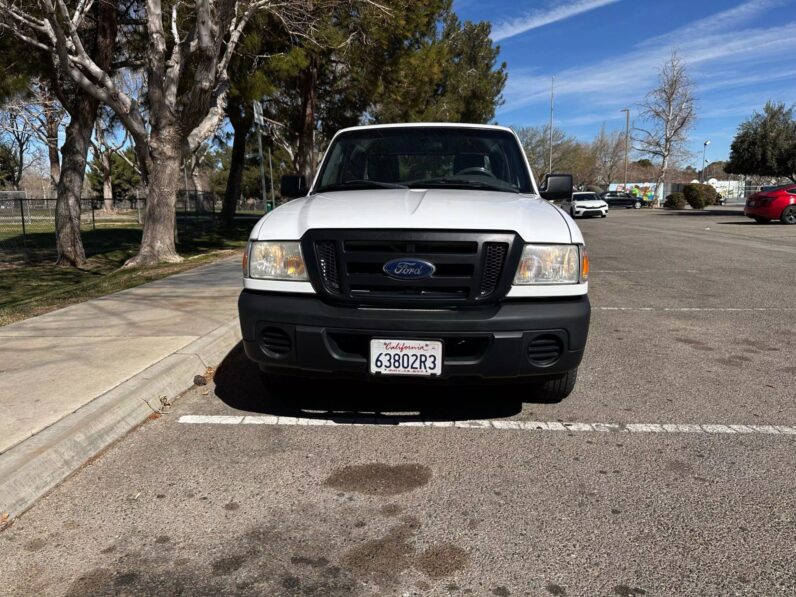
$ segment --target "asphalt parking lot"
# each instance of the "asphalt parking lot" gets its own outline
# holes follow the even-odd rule
[[[796,591],[796,267],[796,227],[756,225],[729,208],[704,213],[612,210],[608,218],[581,221],[591,257],[592,328],[576,391],[561,404],[540,404],[521,386],[451,387],[315,384],[278,397],[265,394],[254,367],[235,349],[217,369],[213,382],[189,391],[164,415],[151,420],[76,473],[0,535],[0,595],[576,595],[793,595]]]

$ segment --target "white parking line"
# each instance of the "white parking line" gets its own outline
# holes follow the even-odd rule
[[[595,274],[600,273],[617,273],[615,274],[634,273],[656,274],[665,273],[674,273],[678,274],[687,273],[701,273],[706,270],[688,269],[662,269],[664,270],[657,269],[653,270],[649,269],[639,270],[599,270],[591,269],[590,272]]]
[[[504,420],[430,421],[406,420],[395,417],[357,417],[335,416],[331,418],[309,418],[266,415],[231,416],[195,415],[184,415],[177,419],[179,423],[187,424],[252,425],[305,426],[361,426],[365,425],[378,426],[422,427],[449,427],[471,429],[487,429],[568,432],[587,433],[591,432],[638,433],[744,434],[796,435],[796,426],[772,425],[706,424],[597,423],[567,422],[548,422]]]
[[[758,307],[756,308],[708,308],[684,307],[677,308],[671,307],[667,308],[649,307],[594,307],[598,310],[605,311],[634,311],[653,312],[657,311],[666,312],[769,312],[791,312],[796,311],[796,308],[779,307],[775,308]]]

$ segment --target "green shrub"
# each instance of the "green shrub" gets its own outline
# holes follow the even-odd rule
[[[686,202],[694,209],[703,209],[708,206],[718,204],[718,193],[711,185],[694,183],[685,185],[682,193]]]
[[[679,192],[674,192],[667,196],[664,203],[664,208],[677,209],[685,209],[686,201],[683,193]]]

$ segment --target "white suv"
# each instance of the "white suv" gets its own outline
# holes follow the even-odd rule
[[[282,197],[299,197],[264,216],[253,229],[244,266],[244,289],[238,301],[245,353],[259,364],[267,384],[290,382],[290,375],[383,378],[414,376],[428,380],[521,379],[533,384],[536,399],[560,400],[572,391],[585,347],[589,325],[588,263],[583,236],[571,217],[546,201],[569,198],[573,186],[569,175],[551,175],[540,193],[515,133],[504,127],[454,124],[407,124],[358,127],[342,130],[334,136],[310,188],[299,175],[282,178]]]

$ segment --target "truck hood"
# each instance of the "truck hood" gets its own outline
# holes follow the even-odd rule
[[[481,190],[443,189],[370,189],[321,193],[291,201],[263,217],[251,233],[252,240],[286,240],[299,239],[309,229],[424,229],[516,231],[526,242],[545,243],[582,243],[583,239],[576,225],[563,211],[536,196]]]

